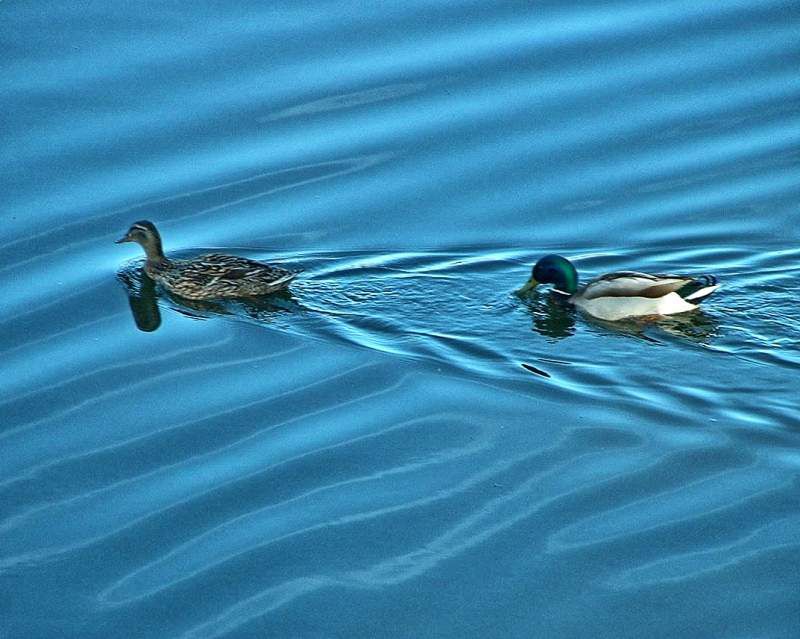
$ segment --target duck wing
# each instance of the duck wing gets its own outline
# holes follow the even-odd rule
[[[621,271],[603,275],[589,282],[580,294],[582,298],[589,300],[601,297],[636,297],[659,298],[676,291],[693,282],[693,278],[685,276],[675,275],[649,274],[632,271]]]
[[[192,274],[207,281],[218,280],[240,281],[245,280],[258,280],[278,283],[293,278],[298,273],[286,269],[261,262],[241,257],[221,254],[205,254],[187,263],[183,270],[184,275]]]

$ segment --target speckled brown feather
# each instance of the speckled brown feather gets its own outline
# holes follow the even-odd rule
[[[186,260],[170,260],[164,255],[160,235],[154,224],[147,220],[141,220],[132,224],[127,233],[116,243],[135,242],[141,245],[147,257],[144,269],[147,275],[172,293],[193,300],[240,297],[250,297],[268,294],[284,288],[296,277],[297,272],[236,256],[213,253]]]
[[[241,257],[219,254],[206,254],[190,260],[164,260],[159,264],[147,264],[146,271],[149,276],[160,283],[171,292],[190,299],[207,299],[233,297],[243,297],[263,295],[285,288],[296,276],[296,272]]]

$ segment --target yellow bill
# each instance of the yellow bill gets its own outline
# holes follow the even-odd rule
[[[523,295],[534,289],[538,286],[539,282],[537,282],[532,276],[521,288],[516,291],[517,295]]]

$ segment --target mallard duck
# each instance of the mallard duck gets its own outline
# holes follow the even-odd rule
[[[531,278],[516,292],[523,296],[541,283],[553,284],[553,292],[594,317],[613,321],[630,317],[676,314],[692,310],[718,288],[716,276],[710,275],[691,276],[679,275],[658,275],[627,271],[609,273],[592,280],[579,289],[577,271],[570,261],[560,255],[546,255],[533,266]]]
[[[182,260],[171,260],[164,256],[160,234],[153,223],[146,220],[135,222],[117,243],[136,242],[142,246],[147,258],[144,268],[146,274],[172,293],[190,299],[206,299],[261,296],[284,288],[296,277],[297,272],[236,256],[213,253],[201,255],[195,258]]]

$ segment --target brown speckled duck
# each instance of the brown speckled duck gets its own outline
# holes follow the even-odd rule
[[[115,243],[135,242],[143,246],[147,259],[144,268],[146,274],[172,293],[191,300],[261,296],[285,288],[296,277],[297,272],[241,257],[214,253],[201,255],[195,258],[182,260],[171,260],[164,255],[160,235],[154,224],[148,221],[138,221],[131,226],[125,235]]]

